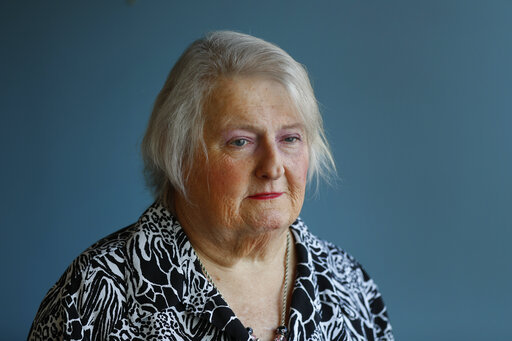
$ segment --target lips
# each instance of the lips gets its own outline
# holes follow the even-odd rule
[[[261,200],[269,200],[274,199],[279,197],[284,193],[282,192],[266,192],[262,193],[259,193],[249,196],[250,199]]]

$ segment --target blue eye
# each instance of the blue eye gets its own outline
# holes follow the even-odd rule
[[[296,136],[288,136],[290,137],[285,137],[283,140],[288,143],[293,143],[299,140],[300,139]]]
[[[245,139],[238,139],[231,141],[230,145],[231,144],[237,147],[242,147],[248,143],[249,142]]]

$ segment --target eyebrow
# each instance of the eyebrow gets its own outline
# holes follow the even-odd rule
[[[255,125],[249,124],[243,124],[239,125],[235,124],[228,124],[222,129],[225,130],[233,130],[237,129],[244,130],[256,131],[260,131],[259,127]],[[296,129],[300,129],[306,132],[306,128],[304,124],[297,122],[299,123],[295,123],[286,125],[280,127],[279,130]]]

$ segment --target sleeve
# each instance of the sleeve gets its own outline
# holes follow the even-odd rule
[[[44,298],[37,313],[28,336],[28,340],[106,340],[115,325],[122,315],[125,301],[125,287],[123,279],[123,259],[113,254],[96,255],[92,258],[90,254],[84,253],[74,261]]]

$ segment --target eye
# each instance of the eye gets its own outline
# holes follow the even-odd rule
[[[300,139],[298,136],[288,136],[284,138],[283,141],[289,143],[293,143],[301,140]]]
[[[242,147],[246,145],[249,141],[246,139],[242,138],[238,138],[238,139],[233,140],[229,143],[232,145],[236,147]]]

